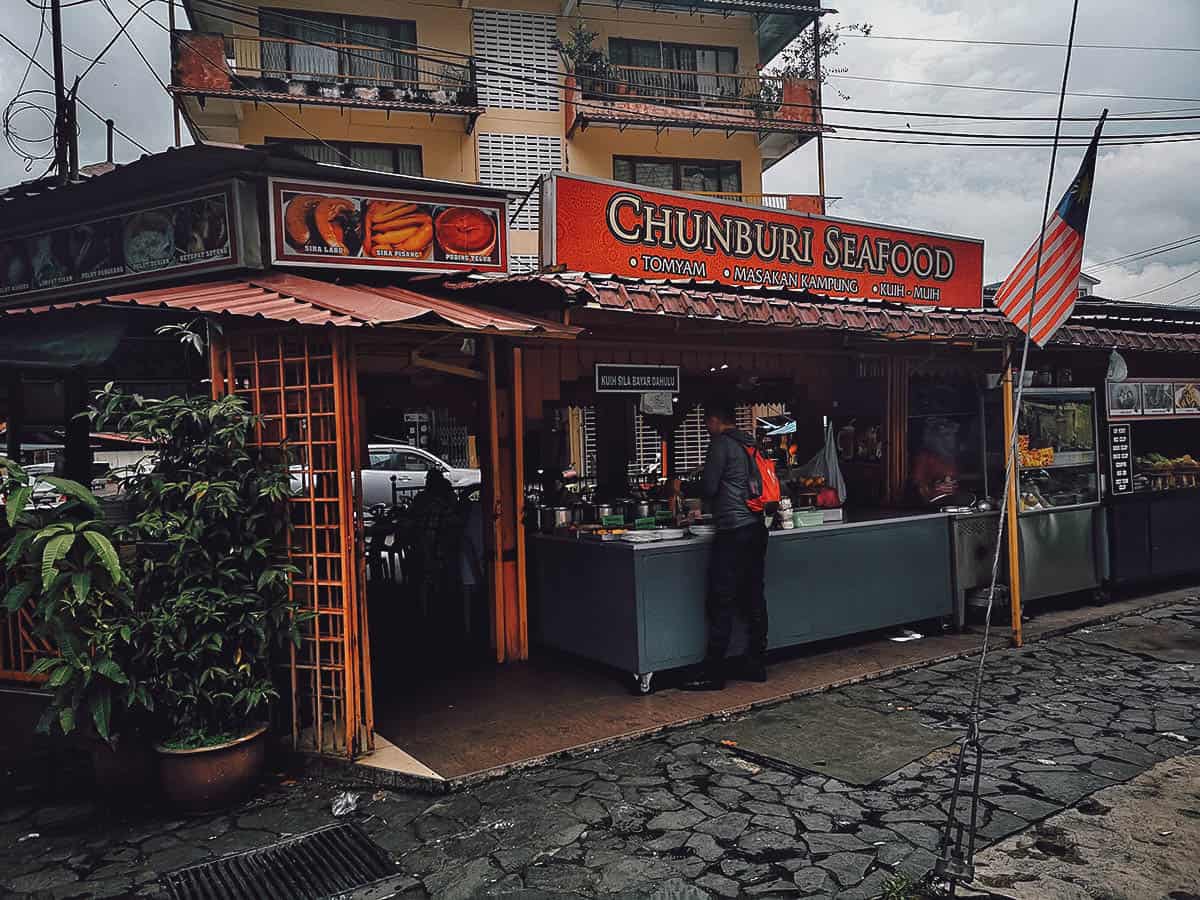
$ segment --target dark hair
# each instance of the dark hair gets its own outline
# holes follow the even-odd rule
[[[713,400],[705,405],[705,415],[715,417],[720,421],[727,424],[736,424],[736,416],[734,406],[726,400]]]

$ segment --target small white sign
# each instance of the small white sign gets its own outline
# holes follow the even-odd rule
[[[640,394],[640,412],[645,415],[672,415],[674,411],[672,393],[668,391],[653,391]]]

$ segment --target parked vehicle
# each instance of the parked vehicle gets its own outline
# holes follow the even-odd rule
[[[453,487],[460,493],[463,488],[478,487],[481,482],[481,473],[479,469],[453,467],[430,452],[412,445],[398,444],[372,444],[368,446],[369,464],[362,471],[363,510],[368,511],[377,506],[390,507],[395,499],[406,497],[410,499],[425,485],[428,471],[435,468],[441,471]],[[295,495],[307,491],[308,481],[307,474],[301,465],[294,464],[289,467],[291,489]]]
[[[393,498],[393,482],[397,491],[411,495],[425,485],[427,474],[431,469],[439,469],[454,488],[461,488],[481,484],[481,473],[479,469],[453,467],[424,449],[405,444],[372,444],[368,446],[369,466],[362,471],[363,506],[368,509],[375,504],[391,505]]]

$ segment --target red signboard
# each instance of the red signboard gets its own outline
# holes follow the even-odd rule
[[[569,270],[635,277],[709,280],[734,285],[758,285],[809,291],[820,294],[942,307],[981,308],[983,241],[866,224],[647,189],[642,186],[556,174],[543,187],[542,263],[548,266],[563,266]]]
[[[383,269],[425,272],[456,272],[463,271],[502,272],[508,271],[506,205],[503,201],[460,196],[395,191],[377,188],[270,179],[272,262],[291,265],[334,266],[338,268]]]

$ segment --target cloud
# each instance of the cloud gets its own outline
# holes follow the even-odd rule
[[[829,210],[835,215],[984,238],[986,280],[1001,280],[1039,232],[1050,149],[1013,150],[916,146],[826,141],[827,193],[844,197]],[[1086,261],[1095,262],[1200,232],[1200,194],[1187,187],[1200,169],[1200,142],[1104,149],[1099,159],[1087,239]],[[894,79],[1055,91],[1061,82],[1064,49],[919,43],[847,37],[838,60],[852,74]],[[1066,37],[1071,3],[1031,0],[989,5],[965,0],[899,0],[857,7],[852,17],[873,23],[876,34],[1060,42]],[[1072,60],[1069,91],[1169,97],[1196,97],[1196,54],[1079,49]],[[993,115],[1054,116],[1056,96],[984,92],[834,79],[852,99],[843,103],[827,91],[829,105]],[[1132,29],[1128,4],[1114,0],[1095,0],[1081,6],[1077,42],[1200,47],[1200,3],[1160,1],[1155,15],[1139,15]],[[1200,244],[1141,262],[1101,271],[1103,296],[1121,297],[1151,288],[1200,267]],[[994,122],[871,115],[829,111],[829,123],[977,133],[1053,134],[1053,122]],[[1190,104],[1161,101],[1067,97],[1067,116],[1095,116],[1106,104],[1114,115],[1177,109],[1184,115],[1200,112],[1200,99]],[[809,147],[776,165],[766,176],[766,191],[815,191],[815,153]],[[1193,121],[1109,123],[1106,134],[1197,130]],[[1062,149],[1056,168],[1052,201],[1060,197],[1080,164],[1082,149]],[[1147,300],[1175,299],[1200,289],[1185,281],[1177,290],[1147,295]],[[1064,134],[1088,136],[1092,124],[1065,123]]]

